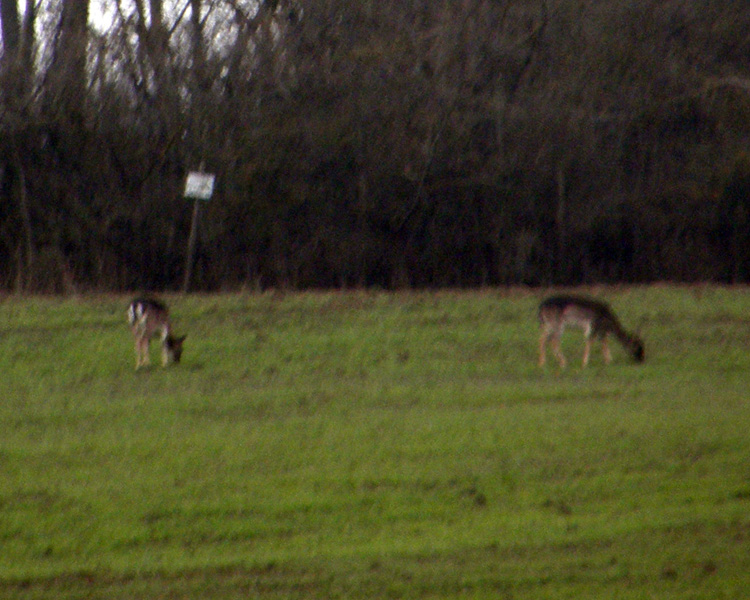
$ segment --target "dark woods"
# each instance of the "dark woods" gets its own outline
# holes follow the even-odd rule
[[[260,0],[113,1],[112,21],[94,26],[88,0],[37,3],[0,0],[3,45],[0,61],[0,290],[36,291],[179,289],[184,271],[192,203],[182,197],[185,175],[202,163],[218,177],[214,198],[201,206],[192,288],[206,290],[247,286],[301,288],[351,286],[408,287],[651,281],[655,280],[747,282],[750,275],[750,6],[727,0],[445,0]]]

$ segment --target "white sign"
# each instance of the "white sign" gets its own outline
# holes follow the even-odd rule
[[[193,198],[203,200],[210,200],[213,190],[215,179],[215,175],[201,172],[191,172],[187,175],[184,197]]]

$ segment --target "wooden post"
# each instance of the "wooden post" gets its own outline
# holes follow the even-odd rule
[[[182,290],[183,293],[187,293],[191,279],[194,260],[195,249],[197,241],[198,222],[200,205],[201,200],[196,198],[194,201],[190,232],[188,242],[188,246],[185,269],[185,273]]]

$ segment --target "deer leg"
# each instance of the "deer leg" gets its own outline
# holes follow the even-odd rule
[[[543,330],[540,336],[539,345],[539,357],[538,364],[541,368],[545,365],[546,361],[546,344],[548,337],[548,332],[545,330]]]
[[[136,361],[135,368],[137,369],[140,367],[141,363],[140,342],[140,338],[136,336],[134,339],[135,347]]]
[[[563,353],[561,349],[561,336],[558,334],[554,334],[551,338],[551,343],[554,355],[555,355],[559,363],[561,369],[565,368],[567,363]]]
[[[612,360],[611,352],[609,347],[607,335],[602,338],[602,350],[604,358],[606,364],[610,364]]]
[[[583,359],[583,367],[586,367],[588,364],[590,355],[591,347],[591,338],[588,336],[586,336],[585,339]]]
[[[140,333],[136,333],[135,338],[136,364],[136,369],[142,366],[147,365],[149,361],[148,350],[148,338]]]
[[[150,364],[149,344],[150,340],[147,336],[143,336],[140,346],[141,348],[141,365],[146,366]]]

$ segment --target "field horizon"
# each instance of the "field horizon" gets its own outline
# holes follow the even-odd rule
[[[575,290],[609,302],[628,330],[638,332],[646,342],[646,363],[636,365],[613,340],[613,364],[605,365],[596,346],[588,369],[581,368],[582,334],[571,330],[563,338],[569,368],[537,367],[537,304],[552,290],[529,288],[401,292],[345,291],[160,295],[169,303],[176,332],[188,334],[182,363],[162,370],[154,341],[151,367],[135,371],[133,343],[124,317],[130,295],[91,294],[74,297],[1,297],[0,302],[0,379],[5,399],[0,405],[0,594],[5,598],[551,598],[745,598],[750,591],[750,408],[747,392],[750,381],[750,287],[650,285],[579,288]]]

